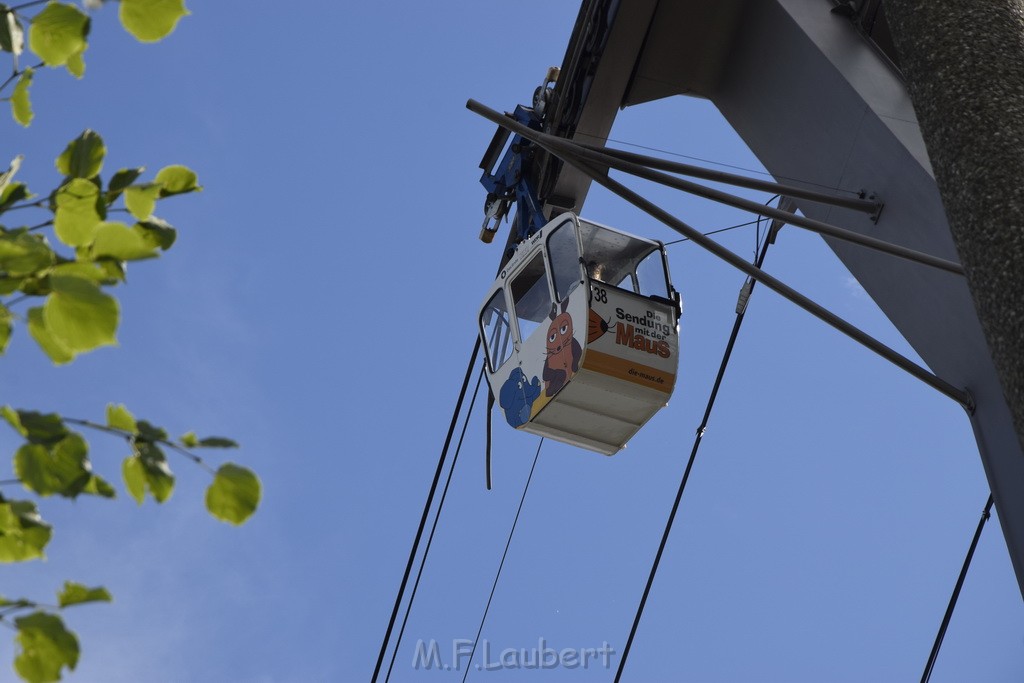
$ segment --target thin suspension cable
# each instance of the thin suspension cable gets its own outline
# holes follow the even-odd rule
[[[443,446],[417,531],[411,548],[409,557],[384,637],[372,677],[371,683],[376,683],[379,675],[412,568],[431,507],[454,431],[457,425],[458,419],[481,345],[479,336],[477,336],[445,441]]]
[[[640,144],[576,131],[572,138],[585,137],[603,143],[609,142],[692,160],[700,162],[770,177],[782,180],[788,180],[802,183],[836,192],[841,192],[858,196],[858,192],[844,189],[793,177],[783,176],[775,176],[769,172],[711,160]]]
[[[702,421],[697,430],[690,455],[675,498],[639,604],[615,675],[614,683],[619,683],[634,639],[659,566],[687,483],[704,434],[740,329],[747,309],[746,305],[737,314],[706,408]],[[771,241],[766,239],[756,261],[756,266],[760,269]],[[751,279],[751,294],[757,281]]]
[[[708,236],[756,224],[760,222],[760,219],[749,221],[703,233],[704,236]],[[690,241],[690,237],[682,237],[682,238],[666,242],[663,242],[664,246],[668,246],[688,241]]]
[[[462,683],[466,681],[477,647],[495,592],[524,503],[536,466],[544,439],[540,439],[535,455],[524,489],[513,523],[509,532],[506,543],[480,623],[474,639],[471,651],[462,679]]]
[[[463,425],[442,492],[432,526],[425,545],[424,550],[398,635],[392,653],[385,679],[385,683],[390,680],[390,676],[397,656],[425,566],[427,559],[443,508],[467,429],[476,401],[478,393],[484,374],[483,368],[481,368]]]
[[[937,659],[946,632],[971,563],[983,529],[990,516],[994,496],[990,493],[973,538],[945,613],[923,673],[920,683],[928,683]]]

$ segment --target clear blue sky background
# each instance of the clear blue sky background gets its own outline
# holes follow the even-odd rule
[[[201,507],[206,474],[178,461],[179,488],[168,504],[46,500],[41,510],[58,527],[46,562],[3,568],[2,593],[46,599],[65,578],[110,587],[116,603],[81,608],[68,617],[85,649],[75,681],[361,681],[370,676],[474,337],[474,319],[499,257],[499,246],[477,242],[483,198],[476,168],[493,128],[463,109],[470,96],[502,110],[528,100],[548,66],[560,64],[579,6],[530,0],[518,3],[465,2],[296,3],[193,2],[192,14],[162,45],[137,45],[118,26],[113,5],[97,13],[83,82],[55,72],[39,73],[32,91],[38,118],[29,130],[3,123],[5,154],[26,154],[21,177],[39,192],[59,181],[51,161],[83,127],[99,130],[110,148],[107,167],[185,163],[198,170],[204,193],[163,203],[159,212],[181,230],[178,245],[159,262],[133,264],[122,299],[121,348],[101,350],[55,370],[21,330],[0,369],[4,402],[98,420],[111,401],[172,430],[230,435],[244,448],[229,455],[261,473],[266,495],[256,518],[239,530],[213,521]],[[959,407],[765,289],[754,298],[627,668],[627,681],[906,681],[918,678],[988,491],[967,419]],[[483,634],[495,650],[535,646],[541,636],[554,648],[622,646],[728,335],[742,276],[689,243],[670,247],[673,281],[684,297],[680,381],[671,403],[621,454],[609,458],[546,442]],[[410,668],[415,641],[473,638],[537,443],[496,423],[495,490],[484,491],[482,401],[475,412],[392,680],[456,681],[462,675]],[[1019,681],[1024,674],[1024,610],[996,520],[983,537],[933,681]],[[622,111],[613,138],[755,170],[759,164],[706,101],[677,98]],[[905,353],[913,354],[818,237],[785,227],[765,268]],[[669,240],[674,234],[597,188],[583,214],[633,233]],[[644,191],[705,232],[749,220],[747,215],[652,187]],[[123,444],[97,434],[92,452],[97,470],[118,483]],[[611,680],[611,670],[533,671],[544,680]],[[739,253],[753,254],[754,233],[742,228],[720,238]],[[522,672],[472,672],[469,680],[521,680]],[[0,447],[13,454],[15,438],[0,432]],[[11,660],[11,644],[0,643],[0,659]]]

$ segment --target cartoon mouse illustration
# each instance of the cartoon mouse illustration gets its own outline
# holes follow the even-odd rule
[[[546,337],[546,360],[543,372],[546,397],[553,397],[578,370],[582,351],[581,345],[573,338],[573,322],[567,311],[568,299],[561,303],[561,313],[557,304],[553,304],[549,316],[551,320]]]
[[[499,395],[499,404],[503,410],[507,422],[513,427],[518,427],[529,420],[533,403],[540,394],[540,381],[535,375],[530,383],[520,368],[515,368],[502,386]]]

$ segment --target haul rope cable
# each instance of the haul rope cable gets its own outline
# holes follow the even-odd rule
[[[967,554],[949,602],[922,676],[921,683],[928,683],[932,672],[960,593],[983,529],[989,517],[993,504],[993,497],[990,493]]]
[[[509,532],[505,546],[478,629],[473,641],[471,652],[462,679],[462,683],[466,681],[477,647],[495,592],[510,546],[536,466],[544,439],[540,438],[535,455],[514,520]]]
[[[386,652],[412,567],[417,554],[420,540],[422,536],[448,451],[458,420],[462,405],[481,345],[480,338],[477,337],[466,372],[444,445],[439,458],[436,471],[425,503],[419,526],[413,542],[406,568],[396,597],[394,607],[382,643],[371,681],[376,683]]]
[[[614,682],[619,683],[648,598],[689,477],[704,434],[708,424],[713,407],[747,309],[745,304],[736,314],[736,318],[710,395],[702,421],[697,430],[689,459],[686,466],[657,551],[616,672]],[[754,262],[759,269],[763,263],[768,247],[773,240],[769,235]],[[747,303],[756,283],[755,279],[748,279],[750,286]]]
[[[394,647],[385,678],[385,683],[390,680],[390,676],[397,656],[425,566],[432,543],[455,469],[467,429],[473,410],[484,373],[483,369],[481,369],[469,406],[452,460],[430,532],[419,564],[416,577]]]

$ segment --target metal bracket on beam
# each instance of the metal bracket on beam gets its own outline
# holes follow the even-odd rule
[[[873,192],[869,194],[867,191],[862,189],[858,194],[861,199],[867,197],[867,200],[875,204],[875,210],[868,216],[873,223],[877,224],[880,218],[882,211],[884,208],[884,203],[878,200],[876,193]]]

